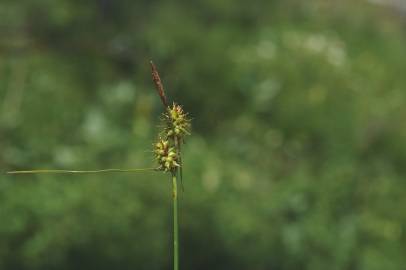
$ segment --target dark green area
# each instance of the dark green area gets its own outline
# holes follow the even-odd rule
[[[0,171],[39,168],[84,169],[149,167],[154,164],[151,151],[162,106],[151,81],[148,60],[153,59],[159,68],[169,97],[181,103],[193,118],[193,134],[184,147],[184,193],[180,194],[180,235],[181,269],[314,270],[403,270],[406,264],[406,16],[400,9],[358,0],[326,1],[217,0],[175,1],[49,0],[29,1],[1,0],[0,8]],[[49,175],[33,176],[0,176],[0,269],[82,270],[97,269],[170,269],[172,264],[171,184],[169,174],[149,173],[74,176]]]

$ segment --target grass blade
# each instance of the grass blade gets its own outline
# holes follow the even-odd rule
[[[64,170],[46,169],[32,170],[10,171],[6,173],[8,174],[87,174],[102,173],[123,172],[127,173],[132,172],[137,172],[150,171],[157,170],[154,168],[137,168],[133,169],[112,169],[90,170]]]

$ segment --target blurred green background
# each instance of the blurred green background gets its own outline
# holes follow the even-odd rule
[[[184,191],[180,198],[181,269],[278,269],[333,270],[337,269],[388,270],[406,269],[406,10],[402,1],[326,0],[302,1],[240,0],[150,1],[76,0],[0,1],[0,171],[37,168],[82,169],[146,167],[154,164],[151,152],[162,107],[151,80],[148,60],[155,60],[169,97],[181,103],[193,118],[193,134],[184,147]],[[134,174],[9,176],[0,174],[0,269],[124,269],[172,269],[171,183],[168,175],[148,172]]]

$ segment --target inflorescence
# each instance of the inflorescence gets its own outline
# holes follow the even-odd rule
[[[159,164],[158,170],[174,173],[176,169],[181,167],[181,160],[180,145],[184,142],[184,138],[186,135],[190,135],[190,120],[187,116],[187,113],[185,113],[180,105],[173,103],[172,107],[168,106],[165,113],[164,112],[162,120],[164,123],[164,129],[155,145],[154,150],[155,158]]]

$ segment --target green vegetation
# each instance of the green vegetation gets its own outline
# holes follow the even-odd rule
[[[154,146],[154,152],[155,158],[158,164],[155,168],[108,169],[90,170],[72,170],[50,169],[19,170],[15,171],[8,171],[7,174],[13,175],[34,174],[38,175],[43,174],[89,174],[133,172],[142,172],[154,170],[171,173],[172,183],[173,213],[173,258],[174,270],[179,270],[179,243],[178,236],[179,232],[178,219],[178,197],[177,178],[179,175],[182,182],[182,171],[181,146],[184,142],[184,137],[190,134],[190,120],[187,115],[183,110],[182,107],[174,102],[172,106],[169,106],[160,77],[153,62],[151,60],[152,76],[153,80],[165,110],[162,116],[163,128],[158,135],[159,139]]]
[[[404,270],[406,245],[406,183],[406,123],[406,53],[405,18],[401,11],[360,0],[326,1],[244,1],[240,0],[192,1],[73,1],[63,0],[17,1],[5,0],[0,3],[0,165],[3,171],[33,168],[85,169],[114,168],[144,168],[156,165],[151,150],[157,132],[156,121],[163,110],[150,79],[148,62],[151,58],[158,64],[168,95],[183,105],[193,119],[193,134],[182,149],[185,192],[179,192],[179,212],[181,269],[317,269]],[[0,269],[172,269],[172,233],[171,180],[166,174],[142,173],[20,176],[0,175]]]

